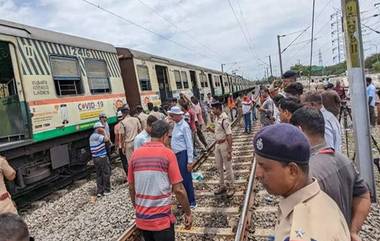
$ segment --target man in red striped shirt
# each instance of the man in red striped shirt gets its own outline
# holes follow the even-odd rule
[[[138,149],[133,152],[128,169],[128,178],[130,195],[136,212],[136,226],[143,231],[144,241],[174,241],[175,237],[174,228],[175,218],[171,211],[172,199],[172,189],[180,204],[181,204],[185,213],[185,228],[190,229],[192,224],[192,219],[191,212],[186,192],[182,183],[182,178],[179,169],[175,154],[168,148],[164,146],[169,140],[168,136],[169,126],[165,121],[159,120],[152,124],[151,142],[146,143]]]

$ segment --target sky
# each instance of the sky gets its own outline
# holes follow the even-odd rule
[[[274,76],[279,76],[279,65],[277,35],[287,35],[281,38],[284,72],[297,62],[308,66],[310,58],[312,0],[64,0],[0,0],[0,15],[2,19],[110,43],[118,47],[126,47],[193,64],[219,70],[222,63],[226,72],[234,71],[252,80],[263,78],[269,66],[269,56],[271,56]],[[316,0],[313,61],[315,65],[330,65],[337,62],[337,49],[332,49],[338,45],[332,43],[332,39],[337,39],[336,33],[332,34],[336,27],[331,19],[331,15],[340,11],[340,0]],[[363,24],[380,31],[380,16],[373,16],[380,13],[380,4],[377,8],[373,5],[380,0],[360,0]],[[363,32],[365,56],[380,51],[380,35],[364,27]],[[294,43],[284,51],[287,46],[298,36]]]

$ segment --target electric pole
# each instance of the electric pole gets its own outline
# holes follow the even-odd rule
[[[342,6],[345,42],[346,49],[347,71],[351,96],[353,126],[355,145],[355,160],[360,170],[361,175],[368,185],[371,193],[372,202],[376,202],[376,192],[373,169],[373,163],[369,117],[369,108],[367,99],[364,67],[363,44],[362,39],[360,15],[359,0],[341,0]]]
[[[280,71],[281,77],[282,79],[283,71],[282,58],[282,54],[281,47],[280,38],[283,36],[277,35],[278,45],[279,57]]]
[[[270,72],[271,76],[273,76],[273,72],[272,65],[271,57],[269,54],[268,58],[269,56],[269,60]]]

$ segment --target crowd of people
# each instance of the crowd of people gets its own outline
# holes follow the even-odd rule
[[[370,206],[370,195],[368,187],[349,158],[342,153],[341,127],[339,119],[341,114],[341,105],[345,104],[346,92],[339,82],[326,85],[324,89],[307,91],[301,83],[297,81],[297,73],[288,70],[280,80],[275,81],[268,87],[261,85],[259,91],[237,96],[230,95],[225,101],[218,101],[209,94],[198,99],[181,93],[178,99],[175,98],[161,108],[148,102],[148,113],[140,106],[131,109],[127,104],[117,111],[118,123],[113,127],[114,143],[111,142],[111,131],[105,114],[101,113],[89,140],[92,157],[96,171],[96,194],[99,199],[111,193],[111,153],[113,149],[120,157],[136,215],[136,225],[141,230],[146,241],[158,241],[175,240],[174,224],[175,218],[171,210],[173,193],[177,199],[179,208],[185,213],[184,224],[185,228],[190,229],[192,225],[192,211],[197,205],[192,175],[193,166],[197,156],[208,149],[209,145],[204,135],[206,131],[214,134],[215,144],[215,164],[218,170],[219,186],[214,195],[232,199],[235,193],[232,151],[233,142],[231,124],[236,117],[243,120],[245,133],[250,134],[254,125],[260,125],[261,129],[255,136],[253,143],[253,151],[256,155],[257,165],[256,177],[262,183],[269,193],[281,196],[279,219],[274,236],[274,240],[327,240],[345,240],[360,241],[359,232],[369,212]],[[0,216],[0,222],[13,217],[13,222],[22,228],[17,216],[10,216],[18,214],[0,177],[0,212],[9,216]],[[376,101],[376,88],[367,77],[367,89],[371,123],[375,124],[374,108]],[[12,181],[15,177],[15,172],[9,165],[4,158],[0,158],[0,175]],[[0,227],[0,233],[12,234]],[[29,236],[27,229],[21,233],[25,237]]]

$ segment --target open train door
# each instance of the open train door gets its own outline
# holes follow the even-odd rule
[[[211,94],[214,98],[215,95],[215,91],[214,84],[212,77],[212,74],[208,74],[208,77],[210,85],[211,90]]]
[[[198,82],[196,78],[196,74],[195,71],[190,70],[190,77],[192,85],[192,91],[194,95],[197,99],[200,99],[200,91],[198,86]]]
[[[158,65],[156,65],[155,68],[156,71],[159,88],[160,97],[161,101],[162,104],[172,99],[172,91],[170,90],[170,86],[168,76],[167,67]]]
[[[20,78],[16,62],[15,46],[9,42],[3,41],[0,40],[0,121],[1,125],[0,132],[0,150],[6,150],[8,145],[9,146],[16,141],[21,141],[29,138],[29,128],[27,128],[28,119],[27,118],[25,102],[20,100],[19,94],[22,94]]]

